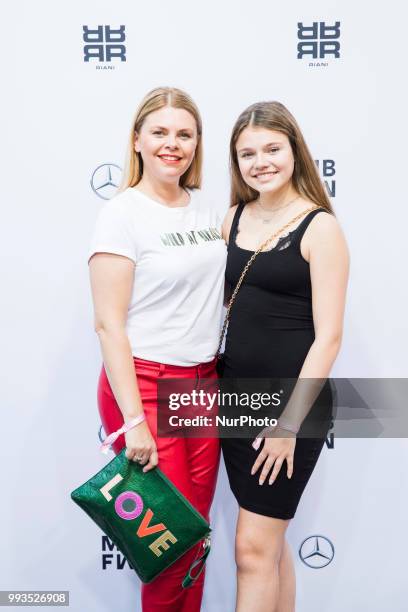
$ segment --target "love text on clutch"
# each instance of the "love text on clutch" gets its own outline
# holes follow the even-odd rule
[[[167,529],[166,525],[162,523],[151,524],[154,516],[153,511],[148,507],[137,530],[136,535],[141,538],[157,533],[162,534],[149,545],[149,549],[159,558],[165,550],[169,549],[170,545],[176,543],[177,539],[171,531]],[[144,503],[142,497],[134,491],[129,490],[121,493],[117,496],[114,503],[115,511],[119,517],[125,520],[134,520],[142,515],[144,508]],[[124,479],[119,472],[99,490],[109,503],[113,498],[110,491]],[[134,503],[134,507],[131,511],[124,508],[124,501],[130,500]]]

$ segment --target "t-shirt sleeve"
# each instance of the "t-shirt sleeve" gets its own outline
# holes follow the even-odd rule
[[[224,218],[225,214],[224,216],[219,210],[217,210],[216,219],[218,232],[219,231],[221,235],[222,233],[222,227]]]
[[[221,216],[218,210],[216,210],[215,215],[215,221],[217,230],[220,230],[221,226]]]
[[[137,249],[136,238],[131,218],[127,210],[114,199],[105,204],[98,215],[88,251],[88,263],[93,254],[99,252],[103,252],[121,255],[129,258],[136,263],[137,259]]]

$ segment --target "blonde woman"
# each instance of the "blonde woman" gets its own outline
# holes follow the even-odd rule
[[[224,377],[231,378],[297,379],[292,396],[279,417],[277,426],[261,433],[252,445],[252,439],[222,439],[222,448],[231,488],[239,504],[239,515],[236,534],[237,590],[237,612],[293,612],[295,608],[295,575],[291,555],[285,534],[323,447],[324,437],[303,436],[298,433],[310,407],[305,400],[309,397],[307,385],[327,378],[340,347],[348,272],[348,254],[344,238],[301,132],[294,118],[282,103],[264,102],[252,105],[241,114],[233,129],[230,148],[232,186],[231,205],[223,226],[224,237],[229,244],[226,274],[227,283],[234,288],[246,263],[262,243],[286,225],[286,230],[256,256],[233,303],[226,341]],[[322,392],[326,402],[331,398],[325,385]]]
[[[214,491],[219,461],[219,441],[215,439],[179,438],[157,438],[157,378],[215,378],[215,360],[222,306],[226,249],[216,211],[201,195],[202,129],[200,114],[194,102],[186,93],[177,89],[165,87],[150,91],[140,104],[131,128],[127,164],[120,192],[104,206],[98,218],[89,254],[89,265],[95,316],[95,328],[100,340],[103,362],[98,389],[98,405],[105,432],[109,434],[141,414],[146,419],[116,440],[113,447],[116,454],[125,446],[128,459],[140,462],[146,471],[158,465],[204,517],[208,518]],[[183,590],[180,583],[198,552],[198,547],[187,553],[153,582],[142,587],[142,607],[145,612],[199,612],[205,573],[189,589]]]

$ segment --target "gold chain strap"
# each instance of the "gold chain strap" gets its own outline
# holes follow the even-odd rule
[[[257,256],[263,249],[286,229],[298,220],[310,212],[321,207],[317,206],[314,206],[299,214],[293,218],[265,241],[260,246],[252,255],[246,264],[243,270],[231,297],[227,308],[227,312],[225,318],[216,355],[219,356],[226,329],[229,321],[231,309],[234,302],[235,298],[250,267]]]

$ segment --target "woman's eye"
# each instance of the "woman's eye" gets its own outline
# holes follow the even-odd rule
[[[279,148],[274,148],[270,149],[270,152],[274,153],[279,151]]]
[[[157,130],[152,133],[155,135],[162,135],[163,133],[163,131],[161,130]]]
[[[182,137],[180,138],[184,138],[186,139],[191,137],[190,134],[186,133],[182,133],[180,136]]]
[[[246,158],[251,156],[253,154],[251,153],[247,152],[249,153],[244,153],[240,156],[243,158]]]

